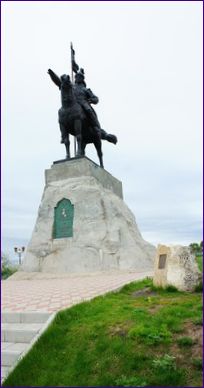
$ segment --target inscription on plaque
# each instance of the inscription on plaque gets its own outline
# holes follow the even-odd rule
[[[167,255],[165,254],[161,254],[159,257],[159,262],[158,269],[164,269],[166,265],[166,261]]]
[[[54,210],[54,221],[53,238],[56,239],[61,238],[72,237],[73,235],[73,227],[74,209],[74,205],[71,204],[70,200],[64,198],[59,202],[58,203]]]

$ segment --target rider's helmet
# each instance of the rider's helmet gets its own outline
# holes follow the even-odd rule
[[[83,83],[84,85],[85,86],[86,86],[85,79],[84,69],[81,68],[76,74],[75,77],[75,83]]]

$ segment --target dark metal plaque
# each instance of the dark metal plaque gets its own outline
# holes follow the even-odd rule
[[[73,223],[74,211],[74,207],[68,199],[62,199],[57,205],[54,210],[54,224],[53,237],[54,239],[61,238],[72,237],[73,235]]]
[[[164,269],[166,265],[166,262],[167,254],[161,254],[159,257],[159,262],[158,269]]]

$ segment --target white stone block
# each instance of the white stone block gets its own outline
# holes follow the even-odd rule
[[[154,266],[154,273],[153,282],[155,286],[164,287],[171,285],[175,286],[178,290],[187,291],[192,291],[201,279],[201,274],[198,268],[198,265],[196,261],[195,255],[191,254],[190,248],[188,247],[177,245],[173,246],[158,245]]]

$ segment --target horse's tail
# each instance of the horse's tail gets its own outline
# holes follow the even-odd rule
[[[108,134],[105,130],[101,129],[101,139],[103,140],[107,140],[107,141],[112,143],[114,144],[118,143],[116,142],[118,141],[116,136],[112,134]]]

